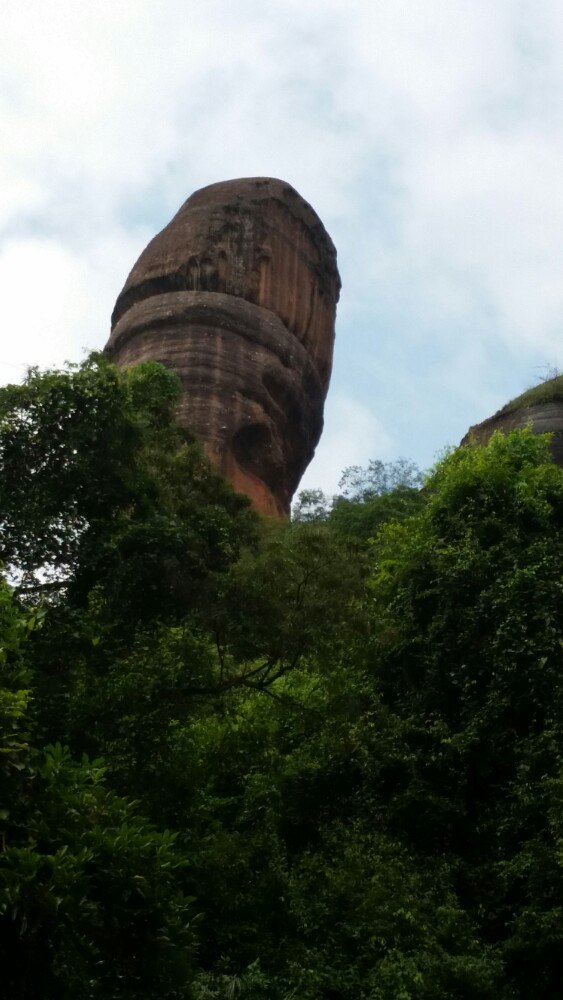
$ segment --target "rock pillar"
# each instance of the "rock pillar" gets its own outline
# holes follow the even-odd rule
[[[202,442],[210,459],[238,490],[247,494],[261,513],[287,516],[294,491],[315,450],[323,426],[323,408],[331,371],[336,307],[340,288],[335,249],[318,216],[293,188],[277,179],[249,178],[214,184],[192,194],[169,224],[149,244],[133,268],[115,305],[106,353],[122,366],[156,359],[178,372],[183,388],[178,417]]]

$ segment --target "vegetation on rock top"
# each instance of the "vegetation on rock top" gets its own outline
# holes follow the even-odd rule
[[[556,375],[555,377],[549,378],[541,381],[507,403],[494,415],[496,417],[514,412],[523,409],[556,401],[563,401],[563,375]]]

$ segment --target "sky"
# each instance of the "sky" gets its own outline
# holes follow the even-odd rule
[[[274,176],[288,181],[314,206],[336,244],[343,287],[337,315],[335,359],[322,439],[301,486],[334,492],[345,466],[405,456],[427,469],[446,447],[457,444],[467,429],[563,363],[563,4],[556,0],[161,0],[3,0],[0,46],[0,384],[21,379],[28,365],[58,366],[106,343],[114,301],[140,251],[196,188],[238,176]]]

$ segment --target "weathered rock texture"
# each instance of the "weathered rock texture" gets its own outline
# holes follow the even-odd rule
[[[336,307],[340,288],[335,249],[318,216],[293,188],[277,179],[248,178],[215,184],[196,192],[189,198],[166,228],[151,241],[133,268],[116,303],[106,352],[121,366],[158,359],[179,373],[183,387],[179,419],[201,439],[211,460],[238,490],[247,494],[261,513],[286,515],[295,490],[319,440],[323,422],[323,408],[331,371]]]
[[[552,432],[551,448],[553,459],[558,465],[563,466],[563,376],[558,376],[529,390],[510,402],[490,418],[470,428],[460,444],[464,445],[471,442],[483,443],[487,441],[494,431],[508,432],[530,424],[534,432],[538,434]]]

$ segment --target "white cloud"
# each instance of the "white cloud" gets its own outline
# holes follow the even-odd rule
[[[391,437],[371,410],[354,399],[342,394],[333,394],[329,399],[325,415],[325,429],[313,461],[302,479],[299,490],[319,488],[328,495],[336,494],[339,481],[344,470],[351,465],[366,466],[371,458],[386,460],[393,456]]]
[[[79,360],[89,350],[102,348],[108,326],[107,306],[119,290],[121,279],[115,276],[126,273],[130,263],[147,239],[143,237],[140,244],[125,235],[114,232],[107,238],[94,241],[85,253],[76,254],[71,246],[54,237],[15,237],[5,241],[0,250],[0,295],[3,333],[0,349],[0,381],[13,383],[23,376],[26,367],[37,365],[44,367],[61,365],[67,360]]]
[[[74,354],[77,350],[73,335],[76,323],[80,318],[80,302],[85,293],[83,271],[80,262],[76,262],[57,241],[34,239],[15,239],[6,245],[0,257],[0,286],[2,290],[2,320],[7,336],[3,337],[1,362],[11,366],[36,363],[45,364],[53,357],[62,362],[66,356]],[[25,340],[18,332],[23,325],[29,331],[34,349],[33,357],[28,355]]]
[[[563,83],[563,10],[558,0],[536,0],[535,4],[484,0],[347,0],[237,0],[83,0],[6,0],[0,41],[0,110],[3,157],[0,175],[0,294],[4,333],[0,355],[5,364],[54,363],[105,341],[114,299],[141,247],[196,187],[231,176],[266,174],[285,177],[316,207],[338,246],[344,284],[338,330],[347,347],[337,352],[333,395],[356,402],[361,410],[341,419],[365,438],[363,416],[377,398],[374,439],[365,460],[392,438],[399,452],[426,439],[428,452],[448,438],[448,411],[453,421],[483,418],[492,399],[541,360],[562,364],[563,282],[563,197],[561,190]],[[333,417],[338,405],[333,400],[318,460],[319,478],[336,478],[356,447],[351,431],[343,455]]]

